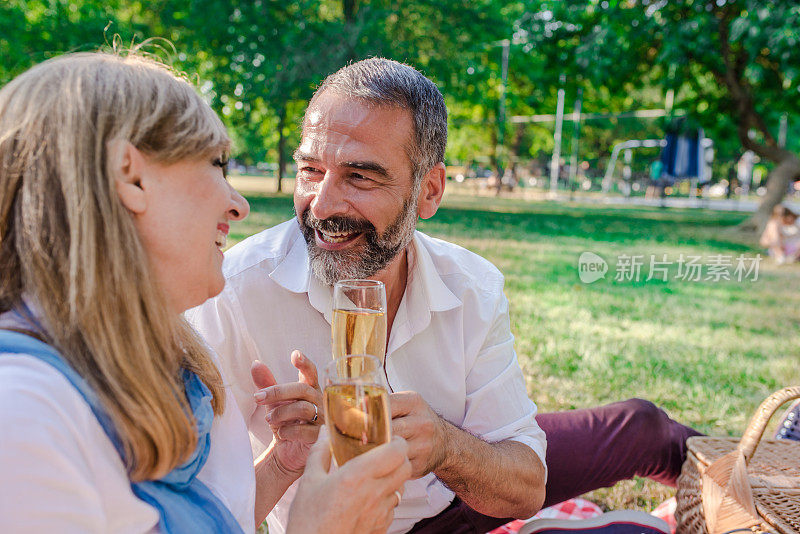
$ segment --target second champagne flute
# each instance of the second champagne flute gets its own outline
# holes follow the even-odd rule
[[[367,354],[377,357],[382,364],[385,358],[387,326],[386,307],[386,294],[384,284],[377,280],[341,280],[334,285],[332,329],[332,355],[334,359],[353,354]]]
[[[327,364],[324,370],[325,387],[323,400],[326,423],[329,429],[331,450],[339,466],[356,456],[365,452],[381,444],[389,442],[391,438],[391,413],[388,393],[381,364],[378,359],[370,355],[349,355],[335,359]]]

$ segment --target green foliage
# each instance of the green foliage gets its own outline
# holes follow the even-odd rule
[[[451,137],[446,157],[452,161],[466,162],[494,157],[500,130],[504,134],[506,149],[522,158],[545,158],[553,146],[552,123],[533,124],[518,128],[509,121],[498,125],[501,90],[502,40],[510,40],[505,116],[554,113],[558,87],[566,90],[567,114],[579,90],[583,92],[583,112],[614,112],[663,107],[667,89],[675,91],[675,108],[686,111],[715,140],[718,162],[736,160],[749,130],[755,131],[754,143],[767,148],[775,144],[780,115],[789,113],[789,151],[800,151],[800,46],[800,8],[795,2],[750,0],[625,0],[608,2],[597,0],[417,0],[409,3],[396,0],[255,0],[139,1],[8,0],[0,5],[0,83],[36,62],[66,50],[95,49],[117,36],[123,44],[138,43],[149,37],[163,37],[174,44],[171,62],[198,76],[204,94],[227,123],[237,141],[236,156],[249,163],[279,160],[278,145],[282,140],[284,160],[297,143],[304,105],[323,77],[349,62],[378,54],[411,63],[435,81],[445,95],[450,112]],[[602,168],[614,142],[629,138],[661,137],[666,121],[650,119],[614,119],[583,123],[580,158]],[[568,151],[573,129],[566,124],[562,146]],[[775,154],[764,152],[762,158],[777,161]]]
[[[650,86],[676,90],[675,106],[687,110],[715,141],[724,158],[732,158],[741,153],[742,138],[750,128],[755,130],[758,142],[765,145],[774,144],[780,115],[786,112],[796,119],[800,112],[798,66],[800,62],[800,5],[784,1],[728,0],[714,1],[686,0],[671,2],[652,0],[632,0],[625,2],[601,2],[585,0],[569,2],[540,1],[519,31],[548,61],[574,82],[603,88],[616,97],[640,95]],[[794,136],[788,148],[794,151],[800,150],[800,141]],[[664,100],[657,98],[648,104],[659,106]],[[766,159],[778,160],[765,153]]]
[[[6,0],[0,4],[0,86],[32,65],[64,52],[91,51],[111,45],[115,35],[122,42],[140,42],[151,34],[149,28],[142,18],[142,2],[117,0],[80,2],[64,0]]]

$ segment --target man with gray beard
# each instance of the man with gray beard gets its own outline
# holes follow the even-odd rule
[[[347,66],[327,78],[314,95],[304,117],[301,142],[294,155],[298,168],[294,199],[296,218],[248,238],[227,252],[223,268],[228,283],[221,295],[186,314],[221,357],[223,369],[250,430],[255,454],[273,449],[281,470],[299,478],[322,421],[322,398],[316,369],[331,360],[332,285],[340,279],[369,278],[384,282],[387,294],[387,343],[385,370],[391,391],[392,433],[406,439],[413,473],[398,503],[390,532],[486,532],[513,517],[528,518],[543,505],[549,468],[548,505],[640,473],[674,485],[685,452],[683,442],[692,431],[674,422],[649,402],[634,400],[594,409],[537,416],[536,405],[527,397],[525,381],[517,360],[501,273],[486,260],[458,246],[416,232],[416,217],[431,218],[440,206],[445,184],[444,154],[447,136],[447,113],[442,96],[433,83],[411,67],[385,59],[369,59]],[[268,517],[270,534],[283,533],[294,487],[273,489],[286,494]],[[256,502],[257,517],[268,510]]]
[[[301,222],[301,230],[308,245],[309,260],[314,276],[332,287],[338,280],[367,278],[380,271],[411,241],[416,224],[416,212],[417,204],[415,196],[412,191],[411,199],[404,201],[401,212],[396,221],[389,226],[381,236],[367,220],[357,220],[336,216],[322,220],[315,217],[308,208],[301,217],[297,217]],[[323,234],[363,234],[365,243],[363,249],[347,250],[332,252],[314,245],[314,238],[318,230]]]

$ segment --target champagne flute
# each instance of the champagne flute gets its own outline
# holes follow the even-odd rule
[[[385,358],[387,325],[386,310],[386,295],[384,283],[373,280],[356,280],[341,280],[334,285],[332,329],[332,354],[334,359],[353,354],[370,354],[383,362]]]
[[[375,356],[361,354],[343,356],[328,363],[324,369],[325,385],[323,402],[326,422],[329,428],[330,444],[336,463],[340,466],[354,457],[391,440],[391,413],[388,392],[381,363]]]

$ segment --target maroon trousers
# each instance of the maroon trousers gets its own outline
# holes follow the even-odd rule
[[[686,439],[700,433],[669,418],[665,412],[650,402],[640,399],[630,399],[600,407],[562,412],[538,414],[537,421],[547,436],[546,460],[548,471],[544,507],[550,506],[598,488],[614,486],[617,482],[637,476],[646,477],[674,487],[686,454]],[[449,507],[436,516],[419,521],[410,532],[426,534],[481,534],[507,523],[512,518],[496,518],[477,513],[457,497]]]

